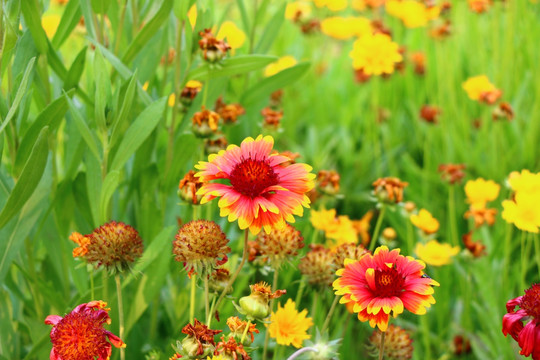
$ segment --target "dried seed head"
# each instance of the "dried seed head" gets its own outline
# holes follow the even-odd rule
[[[390,324],[386,332],[384,347],[384,358],[390,360],[404,360],[412,358],[413,348],[412,340],[408,332],[398,326]],[[368,348],[372,350],[374,353],[378,353],[382,332],[376,329],[372,333],[368,340],[369,342]]]
[[[202,196],[200,195],[196,195],[196,192],[202,187],[203,183],[198,178],[194,176],[196,171],[190,170],[179,183],[178,196],[185,201],[194,205],[199,204]]]
[[[310,245],[311,250],[302,258],[298,267],[302,274],[306,276],[310,284],[326,286],[330,286],[334,280],[336,268],[334,258],[334,254],[328,249],[321,245],[314,245]]]
[[[337,269],[343,268],[344,266],[345,259],[359,260],[365,254],[369,251],[361,245],[357,245],[353,243],[345,243],[340,245],[334,249],[335,254],[334,257],[334,262]]]
[[[304,247],[303,237],[299,231],[289,224],[286,224],[282,229],[274,229],[268,234],[262,232],[258,234],[257,241],[258,247],[260,254],[265,262],[269,262],[274,269],[279,268],[282,264],[298,254],[298,250]],[[256,245],[253,249],[257,249]]]
[[[374,194],[379,201],[392,204],[393,203],[398,203],[403,201],[403,194],[404,188],[409,185],[407,182],[403,182],[399,179],[395,177],[387,177],[385,178],[379,178],[372,184],[374,188]]]
[[[207,109],[203,106],[200,112],[196,112],[193,116],[192,121],[192,129],[195,135],[199,137],[204,138],[209,137],[217,133],[219,125],[220,116],[215,112]]]
[[[339,193],[340,187],[340,177],[339,173],[333,170],[320,170],[317,175],[316,185],[318,190],[325,194],[330,195],[335,195]]]
[[[202,55],[204,60],[210,63],[216,63],[220,61],[225,57],[227,53],[231,48],[226,42],[222,40],[218,40],[212,33],[211,29],[206,29],[198,34],[202,37],[201,38],[198,43],[200,48],[203,52]]]

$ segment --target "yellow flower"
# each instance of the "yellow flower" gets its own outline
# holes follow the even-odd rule
[[[321,31],[327,35],[340,40],[348,39],[354,36],[358,37],[372,32],[372,27],[369,19],[362,17],[330,17],[321,21]]]
[[[188,14],[188,20],[192,28],[193,29],[194,29],[197,21],[197,9],[196,4],[193,4],[189,10],[187,16]]]
[[[316,229],[325,231],[330,228],[336,217],[336,210],[334,209],[327,210],[322,208],[319,212],[313,209],[311,211],[310,219],[312,226]]]
[[[352,0],[351,3],[351,8],[357,11],[361,11],[365,10],[366,6],[366,4],[365,0]]]
[[[296,311],[296,303],[289,298],[283,308],[279,303],[277,312],[272,312],[268,329],[270,336],[275,339],[278,344],[288,346],[292,344],[294,347],[298,348],[302,347],[303,341],[310,338],[311,336],[307,334],[307,331],[313,324],[312,318],[307,318],[307,309],[300,312]]]
[[[329,225],[325,232],[326,237],[332,240],[329,247],[332,249],[342,244],[347,243],[358,243],[358,238],[356,229],[353,223],[348,216],[339,216],[336,220]]]
[[[511,173],[508,180],[510,187],[516,192],[522,192],[530,194],[540,192],[540,173],[531,173],[529,170],[525,169],[520,172],[522,173],[515,172]]]
[[[402,20],[405,26],[409,28],[414,28],[426,26],[429,20],[428,16],[428,12],[425,5],[416,1],[410,0],[399,1],[395,0],[391,0],[386,3],[386,10],[389,14]]]
[[[293,1],[295,2],[288,3],[285,12],[285,18],[289,20],[293,20],[297,18],[298,14],[299,15],[303,18],[303,17],[307,17],[311,14],[312,8],[311,9],[311,4],[303,1]]]
[[[213,355],[213,356],[211,359],[208,355],[207,360],[227,360],[220,355]]]
[[[514,201],[510,200],[504,200],[502,203],[503,209],[502,216],[504,220],[515,225],[518,228],[522,230],[534,233],[538,233],[540,224],[540,210],[538,206],[540,202],[540,194],[536,193],[530,194],[522,192],[517,192],[514,198]]]
[[[490,93],[497,91],[497,88],[491,83],[486,75],[480,75],[478,76],[472,77],[465,81],[462,85],[463,89],[467,92],[467,94],[471,100],[479,100],[483,94]]]
[[[280,58],[275,62],[268,65],[264,70],[264,76],[267,77],[274,75],[280,72],[297,64],[296,60],[293,56],[287,55]]]
[[[223,40],[226,38],[227,42],[232,49],[237,49],[241,47],[244,43],[246,39],[245,33],[236,26],[233,22],[229,21],[225,21],[221,26],[216,38],[219,40]]]
[[[439,223],[437,219],[434,218],[430,212],[424,209],[421,209],[418,214],[414,214],[410,216],[410,219],[413,224],[414,225],[425,232],[427,234],[432,234],[438,231],[439,227]]]
[[[487,181],[482,178],[479,178],[475,180],[470,180],[466,183],[465,187],[465,191],[467,198],[467,202],[470,203],[472,208],[477,209],[483,209],[488,201],[492,201],[496,199],[499,194],[500,186],[492,180],[487,180]]]
[[[384,73],[389,74],[394,73],[394,64],[403,60],[402,56],[399,52],[399,47],[397,43],[393,42],[389,36],[378,33],[376,34],[366,34],[362,36],[354,42],[353,49],[349,55],[353,60],[353,65],[354,69],[362,69],[366,75],[380,75]]]
[[[451,258],[459,253],[460,249],[458,246],[453,247],[448,244],[442,244],[434,240],[430,240],[427,244],[417,243],[415,248],[415,252],[420,259],[429,265],[436,266],[440,266],[445,265],[451,263]]]
[[[174,106],[176,101],[176,97],[174,93],[170,94],[170,95],[168,99],[168,105],[169,107],[173,107]]]
[[[54,14],[50,14],[52,15],[46,15],[42,17],[42,25],[48,38],[52,38],[56,32],[57,29],[61,19],[60,15]]]
[[[314,0],[316,6],[320,8],[321,7],[326,7],[330,10],[335,12],[336,11],[340,11],[346,9],[348,4],[348,0]]]

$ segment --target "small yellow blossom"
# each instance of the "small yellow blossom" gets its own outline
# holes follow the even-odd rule
[[[330,17],[321,21],[321,31],[327,35],[340,40],[348,39],[354,36],[358,37],[367,34],[371,34],[373,30],[371,25],[371,21],[364,17],[341,17],[338,16],[334,17]]]
[[[283,308],[280,303],[276,312],[272,312],[270,319],[270,325],[268,325],[268,330],[271,338],[275,338],[278,344],[287,346],[292,345],[297,348],[303,347],[302,346],[303,341],[308,339],[312,336],[307,334],[307,331],[313,324],[312,318],[306,317],[307,313],[305,309],[300,312],[296,311],[296,303],[289,298]]]
[[[322,208],[319,212],[313,209],[311,211],[310,219],[312,226],[316,229],[325,231],[330,228],[336,217],[336,210],[334,209],[327,210]]]
[[[493,201],[499,196],[500,186],[492,180],[486,180],[482,178],[479,178],[475,180],[470,180],[466,183],[465,188],[465,192],[467,197],[467,201],[471,206],[472,208],[479,209],[483,209],[488,201]]]
[[[539,233],[540,219],[540,209],[538,205],[540,202],[540,194],[538,193],[529,194],[524,192],[517,192],[513,200],[504,200],[502,203],[503,208],[502,217],[509,223],[513,224],[518,228],[522,230],[534,233]]]
[[[168,106],[170,107],[174,107],[176,101],[176,97],[174,93],[172,93],[168,98]]]
[[[478,76],[472,77],[465,81],[462,85],[463,89],[467,92],[467,94],[471,100],[480,100],[482,95],[486,93],[492,93],[498,89],[491,83],[486,75],[480,75]]]
[[[267,77],[274,75],[280,72],[297,64],[296,60],[293,56],[287,55],[280,58],[275,62],[268,65],[264,70],[264,76]]]
[[[440,266],[445,265],[451,263],[451,258],[459,253],[460,249],[458,246],[453,247],[447,243],[442,244],[434,240],[432,240],[424,244],[418,242],[415,248],[415,252],[420,259],[429,265],[436,266]]]
[[[44,15],[42,18],[42,25],[48,38],[52,38],[56,32],[58,27],[60,23],[61,18],[60,15],[54,14],[50,14],[52,15]]]
[[[348,4],[348,0],[314,0],[316,6],[320,8],[321,7],[326,7],[330,10],[336,12],[336,11],[340,11],[346,9]]]
[[[353,60],[353,65],[354,69],[362,69],[366,75],[373,75],[390,74],[394,72],[395,64],[403,60],[402,56],[399,52],[399,45],[391,40],[391,38],[384,34],[379,33],[375,34],[365,34],[353,43],[353,49],[349,55]]]
[[[366,9],[366,4],[365,0],[352,0],[351,3],[351,8],[357,11],[362,11]]]
[[[428,10],[424,4],[413,0],[405,0],[401,1],[395,0],[391,0],[386,2],[386,10],[389,14],[402,20],[405,26],[409,28],[414,28],[426,26],[430,18],[428,17],[433,16]]]
[[[540,192],[540,173],[531,173],[529,170],[525,169],[520,172],[514,172],[509,175],[508,182],[513,191],[518,192],[522,192],[530,194],[536,193]]]
[[[192,29],[194,29],[197,21],[197,9],[196,4],[193,4],[189,10],[187,16],[188,14],[188,20],[190,24]]]
[[[357,231],[353,223],[348,216],[340,216],[326,229],[325,234],[327,238],[333,240],[329,245],[331,249],[345,243],[358,243],[358,238]]]
[[[216,37],[218,40],[222,40],[226,39],[226,41],[232,49],[237,49],[241,47],[244,43],[246,39],[245,33],[236,26],[237,25],[230,21],[225,21],[221,26],[219,31]]]
[[[438,220],[434,218],[430,212],[425,209],[421,209],[418,214],[414,214],[410,216],[410,219],[413,224],[414,225],[425,232],[427,235],[437,232],[439,228],[439,224]]]
[[[307,2],[303,1],[295,1],[288,3],[285,12],[285,18],[289,20],[295,20],[299,14],[302,18],[307,17],[311,14],[312,10],[311,4]]]

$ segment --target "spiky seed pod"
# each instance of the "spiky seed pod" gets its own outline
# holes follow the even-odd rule
[[[268,261],[274,269],[278,268],[285,262],[298,254],[298,250],[304,247],[303,237],[299,231],[289,224],[285,224],[287,225],[280,229],[274,229],[268,234],[262,232],[257,236],[257,241],[260,253],[264,260]]]
[[[335,254],[334,257],[334,262],[337,269],[344,267],[345,258],[351,259],[358,260],[365,254],[369,252],[366,248],[361,245],[357,245],[353,243],[345,243],[340,245],[334,249]]]
[[[330,286],[334,280],[336,268],[334,259],[334,255],[332,252],[321,245],[310,245],[311,249],[304,258],[301,259],[299,266],[301,273],[307,277],[309,283],[317,285]]]
[[[413,342],[408,332],[400,327],[392,324],[387,328],[384,345],[384,358],[388,360],[404,360],[411,359],[413,354]],[[375,329],[368,340],[368,347],[374,354],[378,354],[382,331]]]

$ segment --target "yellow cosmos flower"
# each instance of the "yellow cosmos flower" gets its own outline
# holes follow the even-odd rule
[[[386,10],[389,14],[402,20],[405,26],[409,28],[414,28],[426,26],[428,22],[429,18],[429,14],[427,9],[425,5],[416,1],[410,0],[399,1],[395,0],[391,0],[386,3]]]
[[[477,209],[483,209],[488,201],[493,201],[499,196],[500,186],[492,180],[486,180],[482,178],[479,178],[475,180],[470,180],[466,183],[465,187],[465,191],[467,198],[467,202],[470,203],[472,208]]]
[[[297,18],[297,17],[299,13],[301,17],[307,17],[311,14],[312,10],[311,4],[307,2],[301,1],[293,1],[295,2],[288,3],[285,12],[285,18],[289,20],[293,20]]]
[[[325,232],[326,237],[332,240],[328,246],[332,249],[342,244],[347,243],[358,243],[358,237],[356,229],[353,222],[349,218],[348,216],[339,216],[336,220],[329,225]]]
[[[310,338],[311,336],[307,334],[307,331],[313,324],[312,318],[306,317],[307,313],[305,309],[300,312],[296,311],[296,303],[289,298],[283,308],[279,303],[277,312],[272,312],[268,329],[270,336],[275,339],[278,344],[287,346],[292,345],[297,348],[303,347],[302,346],[303,341]]]
[[[362,17],[330,17],[321,21],[321,31],[325,34],[334,38],[342,40],[351,38],[351,37],[355,36],[359,37],[363,35],[372,33],[371,21],[369,19]]]
[[[460,250],[459,246],[452,247],[451,245],[447,244],[442,244],[434,240],[432,240],[425,244],[419,243],[418,242],[415,248],[415,252],[420,259],[429,265],[436,266],[440,266],[448,264],[452,262],[452,257],[458,254]]]
[[[192,28],[193,29],[194,29],[197,21],[197,9],[196,4],[193,4],[189,10],[187,16],[188,14],[188,20]]]
[[[540,210],[538,206],[540,202],[540,194],[536,193],[530,194],[522,192],[517,192],[514,198],[514,201],[510,200],[504,200],[502,203],[503,208],[502,217],[509,223],[513,224],[518,228],[522,230],[534,233],[539,233],[540,219]]]
[[[467,92],[468,97],[472,100],[479,100],[483,94],[490,93],[497,91],[497,88],[491,83],[486,75],[480,75],[478,76],[472,77],[465,81],[462,85],[463,89]]]
[[[418,214],[414,214],[410,216],[410,219],[413,224],[414,225],[425,232],[427,234],[432,234],[438,231],[439,227],[439,223],[437,219],[434,218],[430,212],[425,209],[421,209]]]
[[[219,40],[224,40],[225,38],[231,49],[237,49],[241,47],[244,43],[246,39],[245,33],[236,26],[233,22],[229,21],[225,21],[221,26],[216,38]]]
[[[326,7],[330,10],[335,12],[336,11],[340,11],[346,9],[348,4],[348,0],[314,0],[316,6],[320,8],[321,7]]]
[[[50,14],[52,15],[46,15],[42,17],[42,26],[48,38],[52,38],[56,32],[61,19],[60,15],[54,14]]]
[[[349,55],[353,60],[353,65],[354,69],[362,69],[366,75],[373,75],[390,74],[394,72],[395,64],[403,60],[402,56],[399,52],[399,45],[391,40],[389,36],[379,33],[375,34],[366,34],[362,36],[354,42],[353,49]]]
[[[316,229],[325,231],[330,228],[335,220],[336,216],[336,210],[334,209],[327,210],[323,208],[319,211],[312,209],[311,212],[310,219],[312,226]]]
[[[529,170],[525,169],[520,172],[522,173],[516,172],[511,173],[508,180],[510,187],[516,192],[522,192],[531,194],[533,193],[540,192],[540,173],[531,173]]]
[[[264,76],[267,77],[274,75],[280,72],[297,64],[296,60],[293,56],[287,55],[280,58],[275,62],[268,65],[264,70]]]

